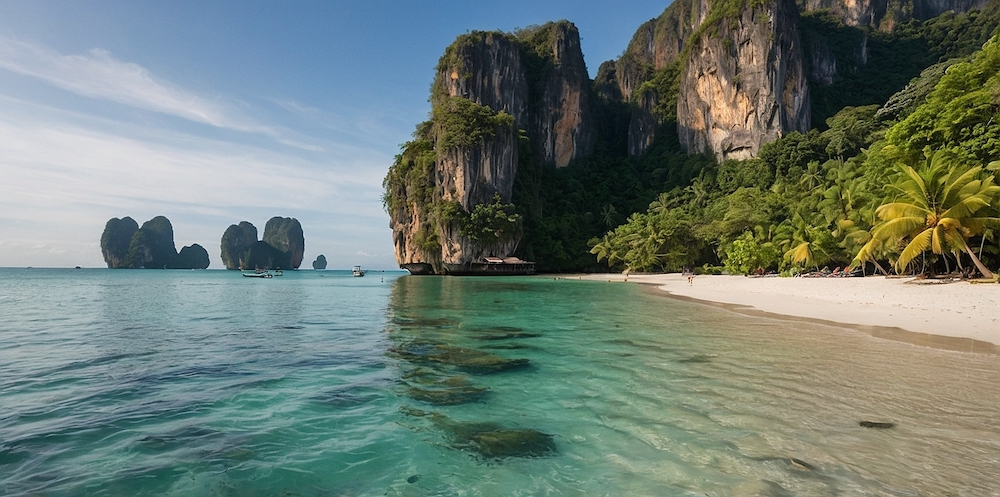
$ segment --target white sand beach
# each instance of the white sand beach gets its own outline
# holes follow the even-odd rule
[[[690,286],[686,276],[679,274],[629,275],[626,281],[654,285],[673,296],[720,304],[738,312],[775,314],[788,317],[837,323],[866,330],[874,335],[925,345],[960,350],[998,352],[1000,343],[1000,284],[974,284],[963,280],[945,283],[907,278],[868,277],[862,278],[799,278],[720,276],[695,276]],[[625,276],[621,274],[592,274],[582,278],[623,282]],[[989,342],[992,346],[974,341]]]

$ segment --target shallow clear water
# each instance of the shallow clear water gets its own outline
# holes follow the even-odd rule
[[[759,495],[1000,496],[1000,357],[925,348],[876,338],[851,330],[740,315],[712,307],[664,298],[635,285],[536,278],[443,278],[374,273],[360,279],[338,271],[299,271],[268,280],[243,278],[236,272],[1,269],[0,296],[0,495]],[[888,430],[860,428],[859,421],[894,422]]]

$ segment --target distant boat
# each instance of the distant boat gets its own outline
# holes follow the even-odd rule
[[[354,266],[352,272],[354,277],[363,277],[366,273],[367,271],[362,270],[360,266]]]
[[[245,272],[242,273],[244,277],[261,278],[271,278],[275,275],[266,270],[258,269],[251,273]]]
[[[283,272],[281,269],[277,269],[274,273],[274,276],[283,276]]]

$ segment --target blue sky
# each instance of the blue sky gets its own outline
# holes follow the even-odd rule
[[[560,19],[572,20],[580,30],[585,57],[592,76],[601,62],[619,56],[639,24],[659,15],[669,2],[523,1],[490,2],[405,2],[111,1],[79,2],[28,0],[0,2],[0,228],[0,266],[104,267],[98,238],[108,218],[131,216],[139,223],[161,214],[173,222],[177,247],[198,243],[206,247],[214,267],[221,267],[218,242],[228,225],[247,219],[262,232],[265,221],[275,215],[299,218],[306,236],[306,265],[323,252],[334,269],[358,264],[373,268],[395,268],[388,219],[380,203],[381,181],[400,145],[429,111],[428,92],[438,58],[457,35],[473,29],[513,29]]]

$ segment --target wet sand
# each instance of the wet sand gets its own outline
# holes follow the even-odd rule
[[[786,318],[850,326],[878,336],[932,347],[983,353],[1000,353],[1000,284],[977,284],[964,281],[947,282],[881,277],[849,278],[794,278],[696,275],[690,285],[685,275],[674,274],[628,275],[627,282],[651,285],[676,297],[716,304],[742,313],[776,315]],[[584,279],[620,282],[627,280],[624,274],[593,274],[580,277]]]

